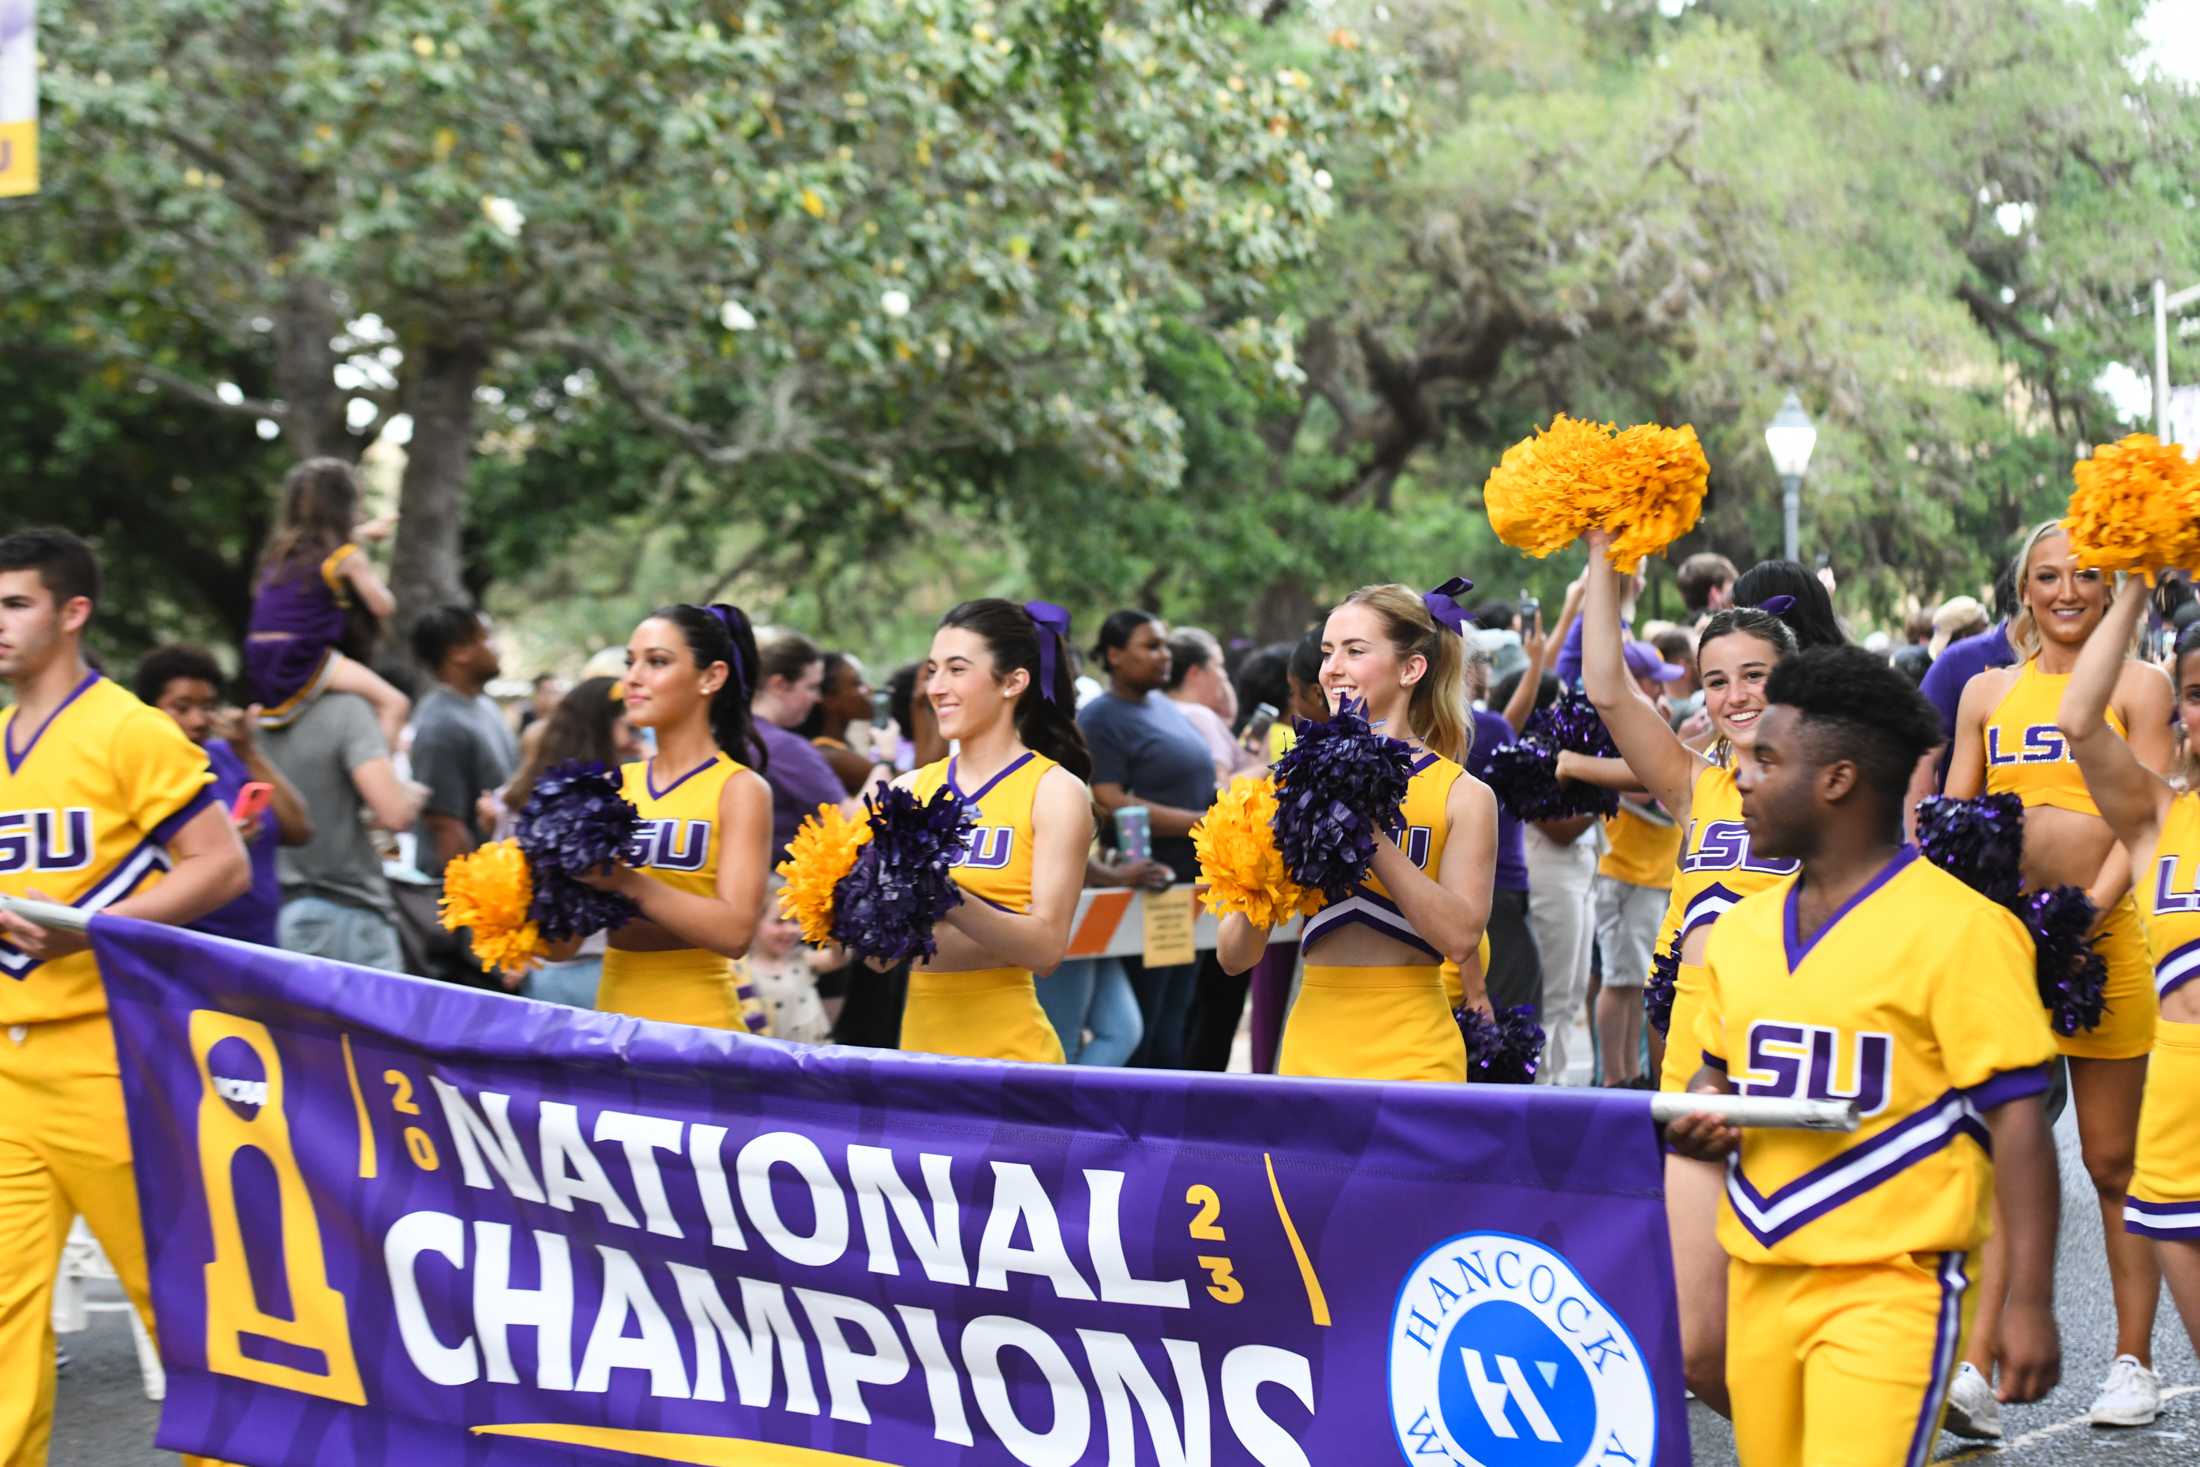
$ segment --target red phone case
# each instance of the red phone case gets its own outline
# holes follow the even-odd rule
[[[246,820],[258,817],[271,806],[273,790],[271,785],[265,782],[255,781],[246,784],[240,789],[232,808],[232,815],[234,820]]]

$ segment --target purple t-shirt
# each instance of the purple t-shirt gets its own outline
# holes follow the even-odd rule
[[[1497,890],[1526,892],[1530,886],[1525,862],[1522,825],[1519,820],[1499,802],[1497,816],[1497,855],[1492,886]],[[1517,736],[1508,721],[1499,713],[1478,709],[1473,712],[1474,727],[1473,744],[1466,764],[1467,772],[1483,779],[1495,752],[1516,742]]]
[[[193,930],[272,947],[277,944],[277,922],[281,899],[276,857],[281,835],[272,809],[262,815],[258,835],[246,843],[252,879],[250,889],[232,902],[188,924]],[[232,807],[241,788],[252,779],[242,760],[224,740],[214,740],[203,746],[214,776],[208,793],[225,808]]]
[[[800,824],[822,804],[838,805],[848,794],[843,783],[822,754],[808,740],[761,717],[755,721],[755,734],[766,750],[767,760],[763,773],[772,794],[773,863],[786,859],[787,847]]]
[[[2017,657],[2006,636],[2006,620],[1983,633],[1951,644],[1927,671],[1920,690],[1939,713],[1948,744],[1941,757],[1940,780],[1943,784],[1949,767],[1962,695],[1970,680],[1982,672],[2015,664]]]

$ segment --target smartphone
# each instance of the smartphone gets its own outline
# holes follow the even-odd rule
[[[882,728],[892,722],[891,701],[890,690],[883,688],[873,689],[871,696],[871,721],[873,725]]]
[[[1149,810],[1142,806],[1123,806],[1116,810],[1114,816],[1119,854],[1125,862],[1147,861],[1152,858]]]
[[[271,784],[254,780],[242,786],[233,804],[231,813],[234,821],[247,822],[258,819],[271,807],[273,791]]]
[[[1264,702],[1257,705],[1240,735],[1240,742],[1242,746],[1255,751],[1264,751],[1269,733],[1280,714],[1278,709],[1273,705]]]
[[[1540,610],[1540,601],[1528,588],[1522,588],[1518,603],[1518,612],[1523,629],[1532,629]]]

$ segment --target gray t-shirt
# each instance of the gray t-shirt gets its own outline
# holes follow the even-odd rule
[[[1085,705],[1076,717],[1093,759],[1092,784],[1115,783],[1136,799],[1194,811],[1206,811],[1216,794],[1216,768],[1205,741],[1173,702],[1157,691],[1136,702],[1107,693]],[[1170,867],[1181,881],[1197,876],[1197,859],[1189,836],[1155,837],[1152,841],[1154,859]]]
[[[477,820],[477,804],[481,795],[507,785],[518,765],[518,744],[493,700],[484,695],[467,697],[439,684],[420,701],[415,714],[410,759],[413,777],[430,790],[422,812],[460,819],[479,843],[491,833]],[[439,877],[444,866],[424,817],[416,828],[416,866],[430,877]]]
[[[395,920],[394,906],[382,875],[382,862],[361,819],[363,803],[352,780],[353,771],[375,759],[387,759],[390,754],[368,702],[354,694],[327,692],[315,698],[289,727],[259,732],[258,740],[266,755],[298,790],[313,824],[313,839],[303,846],[282,846],[276,860],[283,897],[315,896],[380,913]]]

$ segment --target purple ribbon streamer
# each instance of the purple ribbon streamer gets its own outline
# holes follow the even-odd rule
[[[1473,590],[1473,582],[1462,576],[1455,576],[1423,595],[1423,603],[1434,621],[1441,627],[1463,637],[1470,619],[1469,612],[1454,599]]]
[[[1040,659],[1039,674],[1042,695],[1049,702],[1056,702],[1056,680],[1060,647],[1066,645],[1071,623],[1069,611],[1055,604],[1040,599],[1024,602],[1024,608],[1036,624]]]

